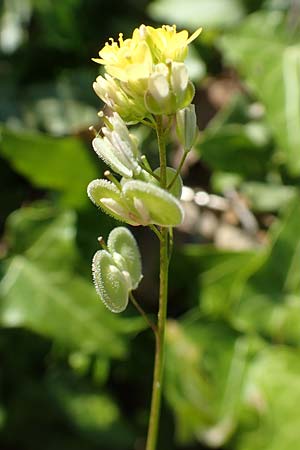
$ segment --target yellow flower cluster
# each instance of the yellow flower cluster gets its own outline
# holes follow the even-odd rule
[[[173,114],[178,109],[186,106],[191,102],[194,92],[188,80],[187,72],[183,62],[187,55],[189,44],[200,35],[201,28],[189,37],[186,30],[177,32],[175,25],[171,26],[165,25],[160,28],[155,28],[148,26],[143,25],[135,29],[131,38],[124,39],[121,33],[117,43],[112,39],[99,51],[100,58],[93,60],[105,67],[105,75],[98,77],[93,86],[97,95],[127,122],[135,122],[140,120],[152,113]],[[161,90],[156,90],[152,99],[152,89],[148,85],[152,86],[161,86]],[[176,86],[181,86],[181,91],[176,92]],[[144,102],[147,95],[148,101]]]

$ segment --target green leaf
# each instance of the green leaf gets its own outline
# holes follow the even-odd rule
[[[37,133],[21,131],[14,131],[2,126],[0,137],[0,154],[10,162],[14,169],[24,176],[28,178],[33,185],[43,188],[57,191],[63,194],[63,202],[69,205],[79,207],[84,205],[87,201],[86,194],[86,187],[89,181],[98,174],[85,146],[78,139],[72,138],[61,138],[57,139],[49,136]]]
[[[247,125],[235,124],[229,124],[217,129],[212,129],[208,128],[202,135],[201,142],[196,146],[204,161],[214,170],[225,171],[238,174],[250,178],[260,178],[264,176],[267,170],[269,163],[270,156],[269,135],[265,127],[258,123],[248,123]]]
[[[4,276],[0,283],[0,320],[3,327],[24,327],[58,341],[71,348],[80,349],[88,353],[101,351],[106,356],[123,357],[127,349],[126,337],[139,331],[145,326],[141,318],[123,318],[112,315],[99,301],[91,279],[86,280],[75,271],[75,266],[77,251],[75,245],[75,226],[74,215],[67,212],[61,212],[46,225],[41,221],[42,232],[36,233],[31,243],[27,240],[26,248],[22,254],[18,254],[7,260],[3,266],[5,270]],[[25,217],[29,213],[25,210]],[[20,219],[18,224],[24,223]]]
[[[300,398],[300,359],[299,351],[282,346],[273,346],[259,353],[253,362],[246,379],[243,398],[244,410],[240,428],[235,440],[235,450],[250,450],[257,449],[272,450],[295,449],[299,446],[298,426],[300,418],[299,406]]]
[[[279,13],[264,13],[260,12],[252,15],[239,27],[222,38],[221,47],[225,52],[226,58],[236,65],[255,94],[265,107],[267,119],[277,141],[278,149],[278,154],[288,167],[290,174],[295,176],[300,174],[300,158],[299,154],[300,142],[300,110],[299,106],[300,98],[300,48],[298,39],[291,40],[291,35],[285,31],[286,27],[283,21],[283,15]]]
[[[258,212],[271,212],[278,211],[294,198],[297,194],[297,188],[290,186],[285,186],[280,184],[270,183],[250,182],[246,182],[241,184],[241,191],[250,201],[251,209]]]
[[[151,4],[149,8],[150,14],[154,19],[161,21],[167,20],[170,23],[175,23],[182,27],[197,28],[202,25],[204,28],[227,27],[231,26],[240,21],[244,14],[244,9],[242,3],[238,0],[187,0],[183,2],[180,0],[157,0]]]
[[[244,378],[246,374],[248,345],[245,340],[237,338],[231,330],[220,323],[210,324],[198,321],[192,324],[180,324],[170,320],[167,330],[167,347],[165,389],[167,399],[175,414],[176,428],[176,437],[180,444],[186,444],[196,439],[203,442],[212,447],[218,447],[227,441],[237,424],[241,392]]]

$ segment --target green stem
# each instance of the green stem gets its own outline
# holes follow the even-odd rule
[[[174,176],[174,177],[170,183],[167,187],[168,190],[172,189],[171,188],[174,184],[176,180],[180,174],[182,168],[188,154],[188,151],[184,151],[184,153],[182,157],[179,165]]]
[[[154,369],[152,392],[151,406],[149,423],[147,439],[146,450],[155,450],[157,442],[159,424],[161,400],[164,362],[165,344],[165,332],[167,313],[168,285],[169,248],[168,242],[169,240],[169,233],[168,228],[161,228],[160,251],[160,277],[159,300],[159,307],[157,327],[155,354]],[[166,188],[167,181],[166,174],[166,151],[162,117],[158,116],[156,119],[157,128],[156,126],[160,160],[160,183],[162,188]]]
[[[151,408],[147,440],[146,450],[155,450],[157,441],[159,423],[163,374],[164,358],[165,336],[165,329],[167,313],[168,280],[168,265],[169,261],[168,248],[168,229],[164,228],[162,231],[162,238],[160,242],[160,286],[159,305],[158,322],[157,327],[158,331],[156,335],[156,346],[152,392]]]
[[[161,116],[157,116],[156,121],[157,124],[156,129],[158,144],[159,149],[160,167],[160,183],[162,188],[166,188],[167,181],[166,176],[166,150],[165,139],[165,135],[163,127],[163,117]]]
[[[135,298],[131,291],[130,290],[129,296],[131,301],[135,307],[145,320],[149,326],[153,331],[155,335],[156,337],[157,335],[157,329],[156,325],[152,322],[143,309]]]

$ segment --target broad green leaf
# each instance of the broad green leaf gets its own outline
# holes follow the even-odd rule
[[[239,21],[244,15],[244,9],[241,1],[237,0],[187,0],[183,3],[182,0],[157,0],[149,6],[150,15],[155,19],[161,21],[168,21],[168,23],[175,23],[181,27],[197,28],[202,25],[205,29],[219,27],[225,28],[233,25]]]
[[[201,136],[201,140],[196,146],[202,158],[212,169],[220,171],[226,171],[232,173],[236,173],[245,177],[260,178],[265,175],[269,164],[270,152],[270,144],[269,135],[265,127],[259,123],[248,123],[247,125],[237,124],[232,124],[224,125],[218,129],[212,129],[208,128]]]
[[[300,359],[299,351],[283,346],[273,346],[261,351],[253,361],[245,382],[243,398],[244,409],[240,428],[235,440],[235,450],[251,450],[256,449],[271,450],[296,449],[299,445],[299,430],[298,426],[300,418],[299,406],[300,398]]]
[[[286,186],[279,184],[271,183],[249,182],[242,183],[241,187],[241,191],[250,201],[251,209],[255,211],[264,213],[278,211],[294,198],[297,194],[297,188],[293,186]]]
[[[79,139],[71,138],[55,138],[42,134],[20,130],[16,131],[3,127],[0,130],[0,155],[9,161],[9,162],[17,172],[29,179],[32,184],[38,187],[53,190],[62,193],[64,202],[73,206],[83,206],[86,202],[86,187],[91,179],[95,178],[97,172],[92,160],[89,156],[87,148],[81,143]]]
[[[24,220],[22,220],[23,209],[13,214],[15,218],[19,216],[17,227],[17,220],[9,220],[13,227],[10,231],[12,237],[17,229],[19,234],[16,240],[11,239],[11,243],[18,242],[21,231],[17,228],[25,224],[24,233],[27,238],[25,247],[17,245],[15,255],[13,246],[10,251],[11,257],[3,264],[4,276],[0,283],[0,319],[3,327],[24,327],[58,341],[65,345],[74,349],[81,349],[87,353],[99,351],[105,355],[121,357],[125,354],[127,345],[125,337],[143,328],[143,321],[139,318],[123,318],[114,316],[99,302],[91,278],[87,280],[74,271],[78,255],[75,243],[75,235],[76,231],[74,214],[64,211],[56,215],[50,207],[47,215],[46,206],[38,207],[35,216],[33,205],[29,209],[24,211]],[[27,237],[32,234],[32,241]],[[35,226],[38,231],[34,233]]]
[[[124,356],[126,349],[126,342],[124,338],[128,333],[137,332],[142,324],[140,320],[121,318],[111,315],[99,301],[91,281],[87,281],[76,275],[72,274],[62,282],[53,281],[50,273],[40,268],[38,264],[33,263],[23,256],[15,256],[10,263],[0,285],[0,296],[1,300],[0,319],[3,327],[25,327],[62,343],[72,348],[80,348],[87,352],[100,352],[106,355],[117,357]]]
[[[300,290],[300,281],[299,277],[300,265],[300,241],[299,237],[300,221],[300,213],[299,202],[295,199],[283,215],[283,219],[270,232],[270,244],[259,252],[253,253],[251,257],[246,254],[236,255],[232,254],[230,258],[217,264],[211,269],[203,273],[200,278],[201,287],[200,296],[201,306],[203,310],[213,316],[226,318],[234,327],[245,332],[260,332],[281,340],[299,345],[300,333],[299,334],[300,308],[299,296]]]
[[[74,211],[68,210],[61,211],[51,206],[45,202],[40,202],[28,207],[16,210],[9,216],[6,225],[7,230],[6,235],[7,242],[14,254],[24,253],[31,261],[38,263],[39,267],[51,272],[54,275],[59,277],[67,271],[72,270],[78,258],[78,253],[74,244],[76,229],[76,216]]]
[[[201,441],[212,447],[218,447],[228,440],[237,424],[240,401],[240,396],[247,365],[248,343],[242,339],[238,339],[232,331],[219,323],[211,324],[200,322],[185,325],[170,321],[167,330],[167,347],[165,389],[166,397],[175,415],[177,440],[182,444],[196,440]]]
[[[265,107],[267,119],[277,141],[279,157],[286,163],[291,175],[300,175],[300,127],[300,48],[298,39],[292,39],[293,35],[286,32],[284,28],[283,17],[280,13],[264,13],[260,12],[252,15],[239,27],[222,38],[221,45],[227,59],[236,65],[255,94]]]

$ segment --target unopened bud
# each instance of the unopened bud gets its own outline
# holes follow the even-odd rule
[[[190,105],[180,110],[176,114],[176,129],[179,140],[183,146],[185,151],[189,151],[195,143],[197,136],[197,132],[198,132],[196,115],[195,110],[195,105],[191,104]]]
[[[183,63],[170,61],[166,64],[160,63],[155,66],[154,72],[150,75],[148,83],[148,90],[145,95],[145,105],[149,112],[153,114],[165,114],[169,115],[174,114],[180,109],[190,104],[194,95],[194,89],[193,85],[189,80],[187,68]]]

